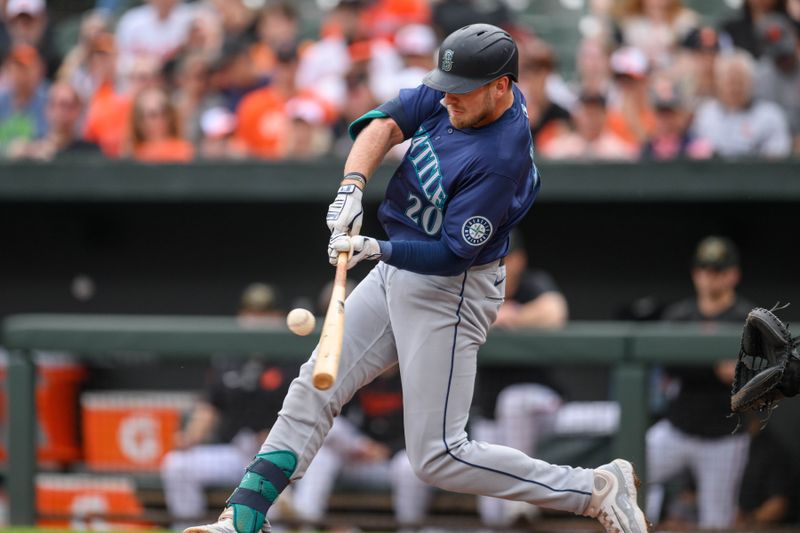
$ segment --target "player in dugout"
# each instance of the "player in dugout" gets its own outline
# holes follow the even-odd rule
[[[399,365],[403,391],[406,451],[415,474],[426,483],[447,490],[516,500],[596,518],[608,532],[643,533],[649,528],[637,502],[636,480],[632,464],[621,458],[594,469],[552,465],[511,448],[470,440],[465,429],[477,370],[477,353],[503,301],[509,232],[522,220],[536,197],[542,182],[533,159],[534,152],[523,95],[514,83],[518,77],[518,50],[510,34],[489,24],[472,24],[455,31],[442,41],[436,66],[416,89],[403,89],[398,97],[363,115],[349,127],[355,142],[345,163],[343,179],[327,214],[329,259],[334,263],[340,251],[349,251],[349,268],[364,260],[379,261],[347,299],[343,346],[338,378],[328,390],[316,390],[311,382],[316,350],[291,385],[275,424],[216,523],[187,529],[185,533],[252,533],[271,531],[265,515],[287,484],[301,477],[321,445],[335,418],[357,390],[393,365]],[[390,240],[382,241],[359,234],[363,217],[362,190],[391,147],[411,138],[410,148],[389,183],[378,216]]]

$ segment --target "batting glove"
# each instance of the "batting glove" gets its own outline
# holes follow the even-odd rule
[[[347,268],[350,269],[363,260],[379,260],[381,257],[381,252],[379,244],[376,239],[359,235],[353,236],[349,236],[343,233],[332,235],[328,246],[329,262],[335,267],[339,252],[348,252],[350,255],[348,259]]]
[[[326,218],[327,225],[332,234],[345,233],[351,235],[358,235],[362,226],[363,212],[361,201],[363,192],[353,184],[347,184],[339,187],[337,194],[333,202],[329,206]]]

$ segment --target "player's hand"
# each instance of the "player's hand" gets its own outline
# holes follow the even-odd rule
[[[350,255],[348,259],[347,268],[351,268],[363,260],[376,260],[380,259],[381,255],[380,247],[376,239],[359,235],[351,237],[344,233],[333,234],[328,245],[329,262],[335,267],[339,252],[348,252]]]
[[[326,222],[329,229],[333,235],[343,233],[350,235],[358,235],[362,226],[363,214],[363,210],[361,201],[363,192],[355,184],[351,184],[341,185],[334,200],[329,206],[326,218]]]

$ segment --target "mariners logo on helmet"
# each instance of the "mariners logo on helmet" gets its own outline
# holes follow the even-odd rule
[[[492,233],[492,225],[490,221],[484,217],[480,216],[474,216],[465,221],[462,227],[462,234],[464,241],[473,246],[479,246],[488,240]]]
[[[444,51],[441,64],[441,70],[447,72],[451,70],[453,66],[453,61],[452,61],[454,54],[454,50],[448,49]]]

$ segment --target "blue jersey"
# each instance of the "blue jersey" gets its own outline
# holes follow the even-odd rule
[[[351,125],[351,135],[355,136],[370,119],[389,116],[396,121],[406,139],[411,138],[411,145],[388,185],[385,199],[379,208],[379,219],[391,241],[443,241],[456,256],[469,260],[471,265],[486,264],[507,254],[509,232],[523,217],[531,206],[539,190],[540,180],[533,158],[533,146],[524,98],[517,87],[513,86],[514,103],[499,119],[481,128],[456,129],[450,122],[446,108],[442,102],[444,94],[422,85],[414,89],[402,89],[399,96],[363,116]]]

